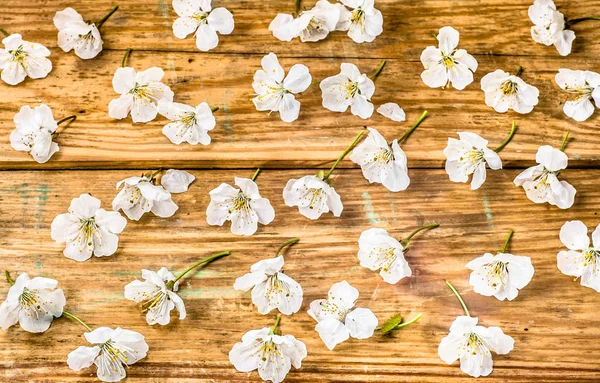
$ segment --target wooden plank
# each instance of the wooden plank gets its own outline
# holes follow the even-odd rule
[[[445,25],[450,25],[461,31],[461,46],[473,54],[488,55],[514,55],[559,57],[555,48],[534,43],[530,34],[532,24],[527,15],[527,10],[533,0],[471,0],[412,0],[408,1],[376,0],[376,6],[384,15],[384,32],[371,44],[356,44],[343,32],[337,32],[318,44],[308,44],[280,42],[268,30],[269,23],[279,13],[293,13],[294,0],[280,1],[239,0],[224,2],[214,1],[213,7],[224,6],[233,12],[236,26],[232,35],[222,37],[215,53],[267,53],[272,50],[286,56],[410,58],[417,61],[423,49],[434,42],[432,34]],[[130,0],[119,2],[120,10],[103,26],[103,37],[106,49],[125,49],[131,47],[138,49],[197,52],[193,38],[179,40],[172,34],[172,24],[176,17],[169,0]],[[79,0],[76,5],[67,0],[55,0],[51,2],[40,0],[27,1],[7,0],[0,20],[3,28],[13,32],[22,33],[26,39],[56,47],[56,30],[52,22],[55,12],[69,6],[74,7],[87,19],[98,20],[113,6],[109,1],[101,6],[94,0]],[[574,26],[577,35],[572,52],[579,57],[595,57],[600,46],[600,31],[592,21]],[[556,2],[560,11],[570,18],[600,14],[600,0]],[[313,0],[301,3],[309,9],[317,2]]]
[[[129,222],[121,238],[119,250],[116,255],[79,264],[62,257],[61,246],[50,239],[50,224],[53,218],[66,210],[72,198],[89,191],[108,207],[115,194],[114,183],[136,171],[6,171],[0,179],[0,245],[4,269],[57,278],[66,294],[69,308],[93,326],[121,326],[144,333],[151,347],[148,358],[128,369],[129,382],[158,382],[259,381],[257,374],[237,373],[227,360],[228,349],[249,329],[270,325],[275,315],[260,316],[250,302],[249,294],[232,290],[233,281],[258,260],[272,254],[281,242],[296,235],[302,239],[286,253],[286,272],[301,284],[306,292],[302,311],[282,320],[282,330],[306,342],[309,352],[301,370],[289,373],[287,382],[462,382],[473,381],[455,366],[446,366],[437,357],[437,347],[455,317],[463,313],[457,301],[443,282],[450,278],[462,293],[471,311],[485,326],[498,325],[515,339],[515,350],[506,356],[494,356],[494,370],[488,382],[597,382],[600,378],[600,368],[593,356],[599,353],[600,320],[596,314],[600,294],[581,286],[556,269],[556,254],[562,247],[557,234],[566,220],[580,219],[590,227],[597,225],[600,196],[597,186],[600,170],[568,170],[560,174],[578,189],[576,204],[566,211],[528,201],[522,190],[511,185],[517,170],[489,172],[486,184],[477,192],[470,192],[467,185],[450,183],[442,170],[411,170],[412,184],[405,193],[389,193],[380,186],[369,186],[357,170],[340,170],[333,181],[346,207],[340,219],[328,215],[313,222],[283,204],[281,191],[287,180],[307,174],[306,170],[264,171],[258,179],[261,194],[271,200],[276,211],[275,221],[250,238],[232,236],[227,228],[209,227],[204,220],[209,191],[221,182],[232,182],[234,176],[249,176],[249,171],[194,171],[198,178],[188,192],[174,197],[181,210],[168,220],[145,216],[140,222]],[[66,354],[84,342],[79,325],[59,318],[45,335],[29,334],[15,327],[0,333],[0,375],[5,381],[94,382],[93,369],[77,373],[67,369]],[[425,313],[422,320],[388,338],[378,335],[363,341],[351,340],[340,345],[332,352],[326,349],[313,329],[315,324],[305,311],[311,301],[324,296],[330,286],[344,278],[361,291],[358,306],[369,307],[382,320],[399,311],[409,318],[419,312]],[[177,271],[203,256],[229,248],[233,254],[212,264],[184,282],[181,292],[188,309],[188,319],[163,327],[149,327],[133,303],[122,299],[123,286],[139,275],[140,269],[166,266]],[[511,227],[516,232],[509,251],[532,258],[536,276],[512,303],[476,295],[468,284],[468,271],[463,265],[483,253],[499,249]],[[368,227],[382,227],[400,237],[421,225],[437,221],[443,226],[414,238],[407,258],[415,276],[396,285],[386,285],[376,273],[360,267],[356,256],[358,235]],[[8,286],[0,283],[0,294],[4,297]]]
[[[596,166],[600,157],[599,147],[600,139],[595,133],[599,113],[583,123],[577,123],[565,116],[561,108],[567,96],[553,81],[559,67],[585,69],[593,67],[595,60],[575,57],[535,60],[525,57],[482,56],[474,82],[464,91],[432,89],[425,86],[419,77],[422,67],[420,63],[391,59],[377,81],[373,102],[377,106],[387,102],[398,102],[407,112],[408,122],[396,123],[376,113],[367,121],[349,113],[334,113],[321,106],[321,89],[315,84],[297,98],[302,102],[300,118],[292,124],[282,122],[277,114],[256,111],[251,101],[253,73],[260,68],[260,55],[210,55],[192,53],[134,52],[129,63],[140,71],[154,65],[166,70],[165,80],[174,91],[176,101],[196,105],[203,101],[222,109],[216,113],[217,127],[211,133],[214,142],[209,146],[173,145],[160,131],[168,121],[161,116],[148,124],[132,124],[131,119],[117,120],[108,117],[108,102],[117,96],[112,87],[112,77],[121,60],[122,52],[105,52],[95,60],[83,61],[71,54],[67,55],[53,49],[54,69],[48,78],[24,83],[16,87],[0,84],[1,92],[10,92],[10,97],[0,105],[0,144],[0,168],[61,168],[70,167],[135,168],[170,166],[194,168],[203,167],[313,167],[332,162],[364,124],[375,127],[390,140],[403,134],[425,109],[431,115],[403,146],[411,167],[443,167],[443,150],[449,137],[456,137],[456,131],[471,131],[483,135],[493,148],[506,138],[513,118],[518,122],[519,130],[513,141],[501,154],[506,167],[532,165],[538,146],[548,144],[559,146],[565,130],[572,130],[568,151],[572,166]],[[38,165],[26,153],[13,151],[7,138],[14,127],[12,119],[23,105],[36,105],[45,102],[53,109],[57,119],[75,113],[78,121],[60,130],[58,140],[61,150],[46,164]],[[531,114],[523,116],[515,113],[501,114],[486,106],[479,82],[484,75],[498,68],[512,70],[520,65],[525,67],[524,79],[541,90],[540,103]],[[283,67],[289,68],[296,62],[306,63],[316,81],[339,73],[339,64],[344,61],[356,63],[364,72],[372,73],[381,61],[376,59],[345,60],[344,59],[281,59]],[[341,166],[354,166],[349,160]]]

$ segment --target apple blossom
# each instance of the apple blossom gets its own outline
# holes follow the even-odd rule
[[[349,339],[350,336],[357,339],[365,339],[371,337],[374,332],[378,322],[377,318],[370,309],[364,308],[353,308],[359,295],[359,291],[344,280],[333,285],[329,291],[327,299],[321,299],[311,302],[308,314],[318,322],[315,329],[329,350],[333,350],[336,345]]]
[[[233,286],[235,290],[247,291],[252,288],[252,303],[257,306],[259,313],[264,315],[276,308],[283,314],[288,315],[298,312],[301,306],[303,297],[303,292],[302,288],[295,280],[283,273],[284,258],[280,253],[284,247],[298,242],[300,238],[293,238],[280,246],[274,258],[264,259],[252,265],[249,273],[236,279]]]
[[[394,121],[398,122],[402,122],[406,120],[406,116],[404,111],[398,104],[389,102],[391,103],[386,103],[380,106],[377,110],[378,113]]]
[[[160,99],[157,105],[158,113],[170,120],[171,122],[164,126],[162,130],[163,134],[173,143],[178,145],[184,142],[194,145],[200,144],[205,145],[210,145],[211,139],[208,132],[214,129],[216,122],[212,113],[220,108],[216,107],[212,108],[204,101],[196,107],[170,101],[166,99]]]
[[[49,50],[44,46],[37,43],[33,43],[23,40],[21,34],[9,34],[1,28],[0,32],[4,33],[6,37],[2,41],[5,47],[4,49],[0,48],[0,69],[1,73],[0,78],[6,83],[10,85],[16,85],[24,81],[27,76],[33,79],[45,78],[52,69],[52,64],[50,60],[45,58],[51,54]]]
[[[0,306],[0,327],[5,330],[19,322],[21,328],[28,332],[39,333],[45,332],[50,326],[53,319],[61,316],[66,302],[62,289],[56,289],[58,282],[54,279],[39,277],[30,278],[27,273],[21,273],[15,281],[12,280],[8,271],[5,271],[7,282],[11,285],[6,299]]]
[[[600,74],[591,71],[587,71],[564,69],[559,69],[559,72],[555,75],[555,80],[558,86],[569,94],[568,99],[564,104],[563,110],[566,115],[577,121],[586,121],[593,113],[595,108],[591,100],[593,99],[596,104],[596,107],[600,107]]]
[[[259,168],[251,179],[235,177],[235,184],[239,189],[224,183],[209,192],[211,200],[206,211],[207,221],[208,225],[216,225],[221,226],[227,221],[231,221],[231,233],[239,235],[252,235],[258,230],[258,223],[266,225],[272,222],[275,216],[274,210],[270,202],[267,198],[263,198],[260,194],[255,180],[260,170]]]
[[[67,213],[56,216],[51,225],[51,236],[57,243],[67,243],[63,253],[66,257],[80,262],[87,260],[93,255],[97,257],[113,255],[118,249],[118,234],[124,230],[127,220],[115,211],[107,211],[100,208],[100,200],[88,194],[82,194],[81,196],[72,200]]]
[[[311,10],[305,11],[300,11],[299,6],[301,1],[296,1],[296,8],[295,12],[296,18],[292,15],[288,14],[278,14],[269,25],[269,29],[278,40],[285,41],[290,41],[298,36],[302,42],[313,42],[325,39],[329,33],[335,30],[340,17],[340,9],[345,7],[340,4],[333,4],[326,0],[319,0]]]
[[[470,284],[474,287],[474,291],[485,296],[493,296],[500,300],[512,300],[516,298],[520,289],[524,288],[531,280],[534,273],[534,269],[530,257],[524,256],[517,256],[506,252],[510,240],[513,234],[512,229],[501,251],[494,255],[487,253],[467,263],[466,267],[473,270],[470,275]]]
[[[478,64],[475,58],[469,54],[463,49],[457,49],[459,38],[459,31],[449,26],[440,29],[437,38],[440,47],[428,46],[422,53],[420,59],[425,69],[421,74],[421,78],[426,85],[432,88],[446,88],[450,84],[458,90],[462,90],[471,83],[473,82],[473,73],[477,70]]]
[[[340,12],[339,21],[336,26],[336,30],[348,31],[348,35],[355,43],[371,42],[383,32],[383,17],[381,12],[374,8],[374,0],[339,0],[345,6],[352,9],[340,8]]]
[[[206,52],[217,47],[219,40],[218,34],[227,35],[231,34],[234,28],[234,19],[232,13],[225,8],[218,8],[212,9],[211,0],[173,0],[172,4],[175,11],[179,17],[175,21],[172,28],[175,36],[180,39],[184,39],[189,35],[194,33],[196,38],[196,45],[199,50]]]
[[[557,265],[559,270],[564,274],[580,279],[580,285],[591,288],[600,293],[600,224],[596,227],[592,234],[592,244],[588,236],[588,229],[584,223],[580,221],[568,221],[561,227],[560,234],[560,240],[569,250],[563,250],[558,253],[557,258]]]
[[[519,77],[523,70],[521,66],[516,73],[512,75],[499,69],[493,72],[486,74],[481,80],[481,88],[485,94],[485,103],[499,113],[504,113],[511,109],[520,114],[526,114],[531,112],[538,103],[539,91],[537,88],[526,83]]]
[[[303,93],[311,84],[312,78],[307,67],[302,64],[296,64],[292,66],[287,76],[274,53],[270,53],[262,58],[261,63],[263,69],[256,71],[252,86],[257,95],[252,100],[257,110],[260,111],[279,112],[281,119],[285,122],[292,122],[297,119],[300,111],[300,102],[295,99],[294,94]]]
[[[272,328],[267,327],[257,330],[253,330],[249,331],[243,335],[242,341],[235,344],[229,353],[229,360],[239,372],[249,372],[257,370],[259,375],[263,380],[275,383],[279,383],[283,381],[293,365],[297,369],[301,368],[301,362],[307,355],[306,345],[291,335],[282,335],[278,329],[279,323],[281,318],[278,314],[275,324]]]

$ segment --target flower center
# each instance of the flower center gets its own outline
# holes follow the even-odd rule
[[[136,83],[134,87],[128,92],[135,97],[145,102],[150,103],[156,104],[158,101],[155,90],[150,84],[145,84],[141,85]]]
[[[198,25],[205,24],[209,21],[207,21],[208,13],[200,11],[196,13],[191,17],[195,19]]]
[[[265,295],[270,300],[282,293],[285,293],[285,297],[290,296],[290,287],[288,283],[280,280],[278,277],[280,272],[277,272],[268,278]]]
[[[365,14],[364,9],[363,11],[361,7],[357,7],[351,14],[350,20],[352,24],[358,25],[363,29],[364,29],[365,19]]]
[[[500,88],[502,92],[505,96],[508,96],[513,95],[517,93],[519,88],[517,83],[510,80],[506,80],[501,84]]]
[[[90,30],[87,34],[83,35],[79,35],[79,38],[85,40],[93,40],[92,30],[91,32]]]
[[[583,264],[584,268],[585,267],[591,266],[594,270],[597,270],[598,266],[598,262],[600,257],[600,252],[592,248],[591,248],[583,252],[584,259]]]
[[[23,65],[24,60],[27,56],[27,54],[24,50],[22,45],[21,45],[16,49],[8,52],[12,55],[13,62],[14,61],[18,62]]]
[[[374,249],[373,248],[372,253],[376,258],[380,260],[380,267],[382,271],[388,272],[392,265],[397,259],[397,255],[395,253],[395,249],[392,247],[388,248],[384,248]]]
[[[484,151],[480,149],[473,149],[468,151],[465,155],[459,158],[459,162],[467,166],[469,170],[468,173],[473,172],[482,161],[484,161]]]
[[[494,288],[505,285],[508,279],[508,272],[507,265],[509,264],[501,261],[494,261],[483,266],[487,271],[487,279],[490,286]]]
[[[188,112],[181,118],[180,122],[187,127],[190,127],[195,125],[196,123],[196,114],[193,112]]]
[[[161,289],[157,289],[157,291],[152,295],[146,297],[141,303],[142,312],[145,313],[149,311],[156,311],[168,298],[168,294]]]
[[[361,94],[358,86],[358,82],[353,82],[349,80],[345,82],[345,86],[346,100],[354,98],[357,94]]]
[[[590,85],[586,83],[586,86],[581,87],[581,86],[574,87],[566,86],[565,89],[568,93],[567,101],[577,101],[581,99],[589,99],[591,96],[594,89]]]
[[[246,196],[241,190],[233,200],[233,205],[229,212],[230,213],[237,211],[247,212],[251,210],[250,204],[251,200],[250,198]]]
[[[489,353],[489,351],[483,343],[482,339],[474,332],[469,333],[465,334],[466,339],[465,350],[469,354],[476,355],[480,352],[483,354]]]
[[[322,198],[324,193],[323,189],[317,188],[310,188],[312,189],[308,189],[308,193],[312,196],[311,199],[309,206],[310,209],[314,209],[318,202],[320,202]]]
[[[266,341],[268,342],[263,342],[260,348],[258,348],[255,354],[261,354],[262,361],[267,362],[274,362],[275,357],[282,354],[278,349],[278,347],[272,340]],[[276,366],[277,369],[280,366]]]
[[[335,303],[328,299],[327,301],[321,302],[322,312],[336,317],[340,322],[344,322],[344,321],[349,310]]]
[[[441,62],[447,69],[451,69],[452,68],[456,65],[454,58],[452,55],[448,55],[442,54],[442,58]]]
[[[97,225],[94,218],[89,218],[84,220],[80,220],[81,225],[80,228],[80,239],[82,244],[89,246],[93,246],[93,239],[94,235],[100,235]]]
[[[19,302],[22,309],[26,312],[28,316],[33,317],[38,320],[43,316],[51,312],[45,307],[44,302],[40,298],[38,291],[31,290],[24,288],[19,298]]]

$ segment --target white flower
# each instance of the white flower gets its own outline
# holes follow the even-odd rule
[[[340,8],[344,7],[340,4],[332,4],[327,0],[319,0],[311,10],[303,12],[296,18],[289,14],[278,14],[269,25],[269,29],[278,40],[285,41],[290,41],[294,38],[299,37],[302,42],[312,42],[319,41],[326,38],[329,33],[335,30],[340,16]]]
[[[365,74],[361,74],[356,65],[348,63],[341,63],[341,74],[326,78],[319,84],[322,91],[322,105],[327,109],[336,112],[345,112],[350,106],[352,114],[356,115],[364,119],[368,119],[373,113],[374,107],[370,100],[375,91],[375,86],[373,81]]]
[[[565,56],[571,53],[571,47],[575,37],[575,33],[571,30],[565,30],[565,19],[563,14],[555,9],[556,7],[552,0],[535,0],[534,4],[529,7],[528,12],[529,17],[534,24],[531,28],[531,34],[534,41],[549,46],[554,44],[561,56]]]
[[[370,183],[376,182],[381,183],[391,191],[397,192],[406,189],[411,181],[408,176],[407,161],[407,157],[399,145],[397,139],[392,140],[391,149],[385,138],[376,130],[369,127],[369,134],[365,140],[353,150],[349,159],[361,167],[363,175]]]
[[[317,219],[323,214],[332,211],[334,216],[338,217],[342,214],[343,206],[339,194],[326,182],[315,176],[306,176],[299,179],[290,179],[286,185],[283,192],[284,203],[289,207],[298,206],[300,213],[304,216],[311,219]]]
[[[538,104],[539,90],[535,87],[524,82],[521,78],[516,75],[512,75],[499,69],[495,71],[487,74],[481,79],[481,88],[485,93],[485,103],[499,113],[504,113],[511,109],[518,113],[523,114],[529,113],[533,110],[534,106]]]
[[[492,170],[497,170],[502,168],[502,163],[500,158],[496,152],[487,148],[488,141],[473,133],[465,132],[458,132],[460,140],[452,138],[448,138],[448,145],[443,152],[447,160],[445,165],[445,169],[451,181],[466,183],[472,173],[471,190],[476,190],[485,182],[486,176],[486,162]]]
[[[572,118],[577,121],[585,121],[594,113],[594,106],[591,101],[593,97],[597,107],[600,107],[600,74],[594,72],[577,70],[563,69],[559,69],[559,73],[556,74],[555,79],[558,86],[569,93],[569,98],[564,105],[563,110],[567,116]]]
[[[579,278],[582,286],[589,287],[600,293],[600,225],[598,225],[592,234],[592,245],[588,236],[588,230],[585,224],[580,221],[568,221],[561,227],[560,234],[560,241],[570,250],[566,251],[560,251],[557,256],[557,264],[558,268],[563,274]]]
[[[6,48],[0,50],[0,63],[1,79],[9,85],[16,85],[23,81],[28,76],[33,79],[45,78],[52,69],[52,62],[45,57],[50,56],[50,51],[44,46],[37,43],[33,43],[23,40],[21,34],[13,34],[1,40]]]
[[[259,313],[264,315],[276,308],[283,314],[288,315],[298,312],[301,306],[303,297],[303,291],[300,285],[296,281],[285,274],[281,270],[284,264],[284,259],[281,255],[276,257],[259,261],[251,266],[251,272],[235,280],[234,289],[239,290],[246,291],[252,288],[252,303],[258,307]]]
[[[211,141],[208,132],[214,129],[216,122],[211,109],[207,103],[203,102],[196,107],[189,106],[184,104],[172,102],[166,99],[161,99],[158,103],[158,113],[172,121],[163,127],[162,132],[172,143],[179,144],[186,142],[190,144],[195,145],[199,143],[203,145],[209,145]]]
[[[385,117],[397,122],[402,122],[406,120],[406,115],[402,108],[398,104],[394,103],[386,103],[378,107],[377,112]]]
[[[196,45],[199,50],[206,52],[217,47],[219,40],[217,33],[226,35],[231,34],[234,28],[234,19],[232,13],[225,8],[218,8],[212,9],[211,4],[211,0],[173,0],[172,5],[179,18],[177,18],[173,24],[173,32],[176,37],[180,39],[184,39],[190,34],[195,33],[196,39]]]
[[[53,154],[59,151],[59,147],[57,143],[53,141],[53,136],[58,126],[54,118],[51,110],[45,103],[32,109],[26,105],[21,108],[14,118],[15,128],[10,135],[11,147],[18,151],[28,152],[37,163],[45,163],[51,158]]]
[[[117,328],[114,330],[107,327],[101,327],[89,332],[84,333],[86,340],[94,346],[90,347],[81,346],[68,354],[67,363],[72,370],[77,371],[89,367],[94,363],[97,367],[97,377],[104,382],[118,382],[126,377],[126,367],[131,365],[146,357],[149,348],[143,335],[134,331]]]
[[[447,26],[440,29],[437,38],[439,42],[439,48],[432,46],[428,46],[422,53],[420,58],[425,69],[421,75],[423,82],[428,86],[432,88],[446,87],[450,82],[457,90],[462,90],[468,85],[473,82],[473,73],[477,70],[478,64],[475,58],[467,53],[465,49],[456,49],[459,42],[459,32],[451,27]]]
[[[535,203],[542,203],[546,202],[562,209],[568,209],[573,205],[576,192],[575,188],[565,181],[559,181],[557,177],[562,169],[566,169],[568,162],[568,156],[563,152],[550,146],[541,146],[536,155],[536,161],[539,165],[528,168],[517,176],[514,180],[515,186],[522,186],[525,190],[528,198]]]
[[[531,280],[534,273],[534,269],[530,257],[522,256],[517,256],[506,253],[500,253],[493,255],[489,253],[485,253],[484,255],[469,262],[466,267],[473,270],[470,275],[470,284],[474,287],[474,291],[485,296],[493,296],[500,300],[512,300],[516,298],[519,290],[525,287]]]
[[[490,374],[493,368],[492,351],[498,354],[507,354],[514,348],[514,339],[507,335],[505,335],[499,327],[489,327],[477,326],[478,318],[466,316],[458,316],[451,326],[449,335],[442,339],[438,349],[438,353],[441,359],[448,364],[451,364],[458,359],[460,360],[460,367],[462,371],[473,377],[486,376]]]
[[[100,33],[95,23],[84,22],[83,17],[72,8],[67,8],[56,13],[53,19],[55,27],[59,30],[58,37],[58,44],[61,49],[66,52],[74,50],[76,55],[83,59],[91,59],[95,57],[102,51],[103,43]]]
[[[141,218],[144,213],[150,211],[157,216],[165,218],[171,216],[177,211],[178,207],[171,199],[171,193],[160,186],[154,184],[155,179],[149,176],[145,175],[141,177],[130,177],[117,183],[116,189],[119,189],[123,184],[123,188],[116,196],[112,203],[113,210],[117,211],[121,208],[129,219],[137,221]]]
[[[5,330],[17,323],[26,331],[34,333],[41,333],[47,330],[50,326],[53,319],[62,315],[66,302],[64,294],[61,289],[56,289],[58,282],[53,279],[38,277],[32,279],[25,273],[21,273],[10,288],[6,299],[0,306],[0,327]]]
[[[175,293],[178,289],[179,282],[175,282],[171,288],[168,288],[167,282],[175,280],[175,276],[165,268],[163,267],[156,272],[144,269],[142,269],[142,277],[144,281],[135,280],[125,286],[124,293],[126,299],[131,300],[137,303],[141,303],[143,312],[146,312],[146,320],[149,325],[153,325],[157,323],[161,325],[167,325],[170,321],[170,312],[176,307],[178,311],[180,321],[186,318],[186,310],[183,300]]]
[[[256,183],[250,179],[235,177],[235,184],[239,189],[224,183],[209,192],[211,200],[206,212],[208,224],[221,226],[227,221],[231,221],[231,232],[238,235],[252,235],[257,231],[258,223],[266,225],[272,222],[275,216],[275,212],[268,199],[261,197]]]
[[[319,334],[326,346],[331,350],[339,343],[343,342],[351,337],[358,339],[365,339],[372,336],[379,321],[370,309],[360,308],[353,309],[355,302],[359,295],[358,290],[345,281],[341,281],[333,285],[329,291],[327,299],[321,299],[311,302],[308,314],[318,322],[315,329]]]
[[[60,243],[67,243],[63,253],[66,257],[78,261],[85,261],[93,255],[97,257],[113,255],[118,249],[118,234],[124,230],[127,220],[115,211],[107,211],[100,208],[100,200],[88,194],[83,194],[72,200],[67,213],[56,216],[51,225],[51,238]]]
[[[278,60],[276,54],[270,53],[261,59],[262,70],[257,70],[254,76],[254,80],[252,85],[256,94],[252,101],[258,111],[279,112],[281,119],[285,122],[291,122],[297,120],[300,110],[300,102],[295,99],[294,95],[305,91],[311,84],[312,78],[307,67],[302,64],[295,64],[284,79],[285,73]]]
[[[408,263],[404,257],[404,246],[397,240],[389,235],[386,230],[378,228],[371,228],[362,232],[358,241],[359,245],[358,257],[360,261],[360,265],[374,271],[380,270],[380,275],[386,283],[397,284],[401,279],[411,276],[412,272]]]
[[[283,381],[290,370],[292,365],[297,369],[301,368],[301,362],[307,355],[306,345],[291,335],[286,335],[282,336],[273,333],[269,327],[258,330],[252,330],[243,335],[242,341],[235,344],[229,353],[229,360],[239,372],[250,372],[254,370],[258,370],[259,376],[265,381],[269,380],[275,383],[279,383]]]
[[[116,70],[112,83],[114,90],[122,96],[109,102],[109,116],[112,118],[121,119],[126,118],[130,111],[133,122],[147,122],[153,120],[157,115],[157,104],[162,98],[172,102],[174,94],[169,87],[161,82],[164,75],[164,71],[157,67],[152,67],[144,71],[137,73],[133,68],[127,67],[121,67]]]
[[[189,185],[195,180],[195,176],[185,171],[173,169],[169,169],[161,178],[161,185],[168,191],[172,193],[182,193],[188,190]]]
[[[383,32],[383,17],[380,11],[374,8],[374,0],[340,0],[340,2],[353,10],[348,10],[344,8],[340,8],[341,10],[336,30],[348,31],[348,35],[355,43],[371,42]]]

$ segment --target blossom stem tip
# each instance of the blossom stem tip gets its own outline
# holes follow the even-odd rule
[[[230,255],[230,251],[225,251],[221,252],[205,258],[193,264],[186,269],[177,277],[173,280],[168,282],[168,287],[172,289],[172,286],[189,272],[198,266],[202,264],[210,262],[221,257]]]
[[[221,108],[217,107],[212,107],[211,110],[213,112],[215,112],[219,110]]]
[[[276,320],[275,323],[271,329],[270,333],[273,334],[275,334],[277,330],[281,320],[281,314],[277,314]]]
[[[409,321],[404,323],[399,324],[396,328],[397,329],[405,327],[411,324],[416,322],[417,321],[422,317],[422,313],[419,313],[418,315]]]
[[[132,48],[128,48],[126,51],[122,60],[121,67],[125,67],[126,62],[130,55],[133,50]]]
[[[445,282],[455,295],[458,299],[464,310],[466,315],[470,317],[470,314],[466,305],[460,294],[458,292],[454,287],[450,281],[446,280]]]
[[[523,73],[524,69],[522,66],[519,66],[515,72],[514,75],[518,77]]]
[[[560,151],[564,151],[566,147],[568,139],[570,134],[570,130],[568,130],[565,134],[561,144]]]
[[[425,110],[419,118],[407,132],[399,139],[398,140],[398,144],[400,144],[407,139],[412,132],[422,123],[427,116],[429,111]]]
[[[508,247],[510,241],[514,233],[514,230],[511,229],[507,238],[501,251],[501,253],[505,253]]]
[[[103,24],[118,10],[119,6],[117,5],[113,7],[111,11],[107,14],[100,20],[96,23],[96,26],[99,30]]]
[[[568,20],[565,21],[565,27],[567,28],[573,25],[583,21],[596,20],[600,20],[600,16],[592,16],[590,17],[585,17]]]
[[[93,331],[92,330],[88,325],[79,318],[73,314],[65,310],[62,315],[70,318],[74,320],[83,326],[89,332]]]
[[[327,180],[332,173],[338,165],[352,149],[358,142],[362,136],[366,131],[366,130],[362,129],[357,135],[353,141],[342,153],[328,172],[324,175],[323,180]]]
[[[508,137],[496,148],[493,150],[497,153],[501,151],[512,139],[516,131],[516,124],[514,120],[512,123],[512,127]]]
[[[0,32],[6,36],[7,37],[11,35],[4,29],[0,28]]]
[[[413,237],[420,232],[426,230],[436,228],[440,226],[441,225],[437,223],[433,223],[435,224],[426,225],[419,228],[412,232],[408,237],[401,241],[402,246],[406,248]]]
[[[261,170],[262,169],[258,168],[257,169],[251,179],[253,181],[255,181]]]
[[[8,270],[5,270],[5,274],[6,280],[12,287],[14,284],[14,280],[11,278],[10,273]]]
[[[283,249],[285,247],[296,243],[300,241],[300,238],[296,237],[287,241],[280,245],[277,251],[275,256],[277,257]]]
[[[294,13],[297,17],[300,13],[301,5],[301,0],[295,0],[294,9]]]
[[[382,61],[378,68],[377,69],[370,77],[371,80],[375,80],[380,74],[384,67],[386,63],[386,60],[382,60]]]
[[[77,117],[76,115],[71,115],[73,116],[69,116],[62,119],[57,122],[57,125],[59,125],[70,120],[70,122],[75,121]]]

